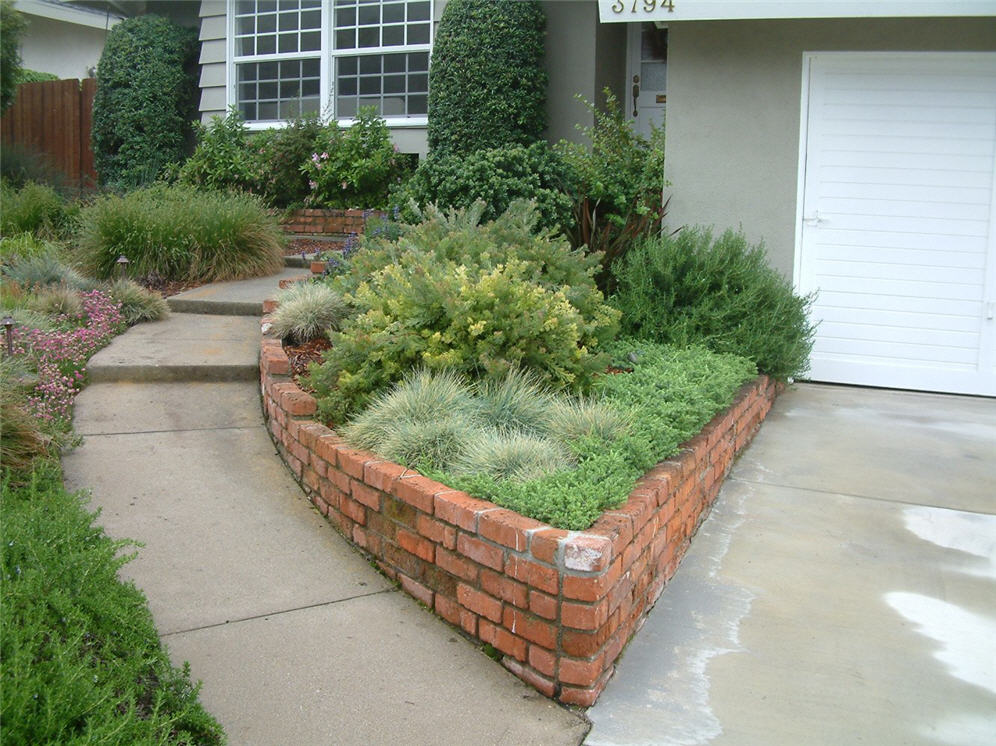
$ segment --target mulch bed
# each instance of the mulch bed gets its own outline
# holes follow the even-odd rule
[[[324,352],[332,347],[328,339],[323,337],[300,345],[286,345],[284,350],[288,357],[293,380],[301,389],[311,394],[314,391],[304,384],[301,379],[308,371],[308,366],[313,362],[322,362]]]
[[[299,255],[303,252],[309,255],[313,255],[324,252],[337,249],[338,244],[325,240],[318,240],[306,238],[294,238],[288,242],[287,248],[285,253],[288,255]]]

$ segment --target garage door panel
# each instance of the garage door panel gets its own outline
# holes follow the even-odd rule
[[[979,273],[977,269],[907,264],[890,264],[865,261],[842,261],[834,259],[816,261],[815,266],[820,276],[850,284],[857,273],[864,278],[878,283],[899,281],[926,283],[930,286],[957,285],[956,292],[966,293],[957,297],[981,297],[984,288],[979,281]],[[822,288],[835,287],[831,282],[824,282]],[[924,294],[930,290],[924,287]]]
[[[828,259],[848,262],[863,261],[875,263],[884,263],[889,265],[906,263],[910,265],[931,267],[942,266],[946,263],[948,267],[971,269],[976,272],[975,277],[986,267],[985,254],[981,252],[947,252],[935,249],[918,249],[883,247],[874,246],[866,244],[860,245],[847,245],[841,244],[831,245],[821,244],[815,248],[817,261]]]
[[[799,290],[818,291],[812,317],[819,322],[811,362],[813,379],[996,395],[995,322],[987,319],[996,281],[996,236],[994,194],[996,164],[996,54],[895,53],[841,53],[811,57],[807,99]]]

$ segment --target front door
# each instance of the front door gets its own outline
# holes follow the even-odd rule
[[[663,127],[666,104],[667,50],[668,30],[657,28],[653,22],[628,23],[628,71],[627,84],[624,90],[627,97],[624,104],[627,115],[633,122],[635,130],[645,137],[649,137],[652,124]]]

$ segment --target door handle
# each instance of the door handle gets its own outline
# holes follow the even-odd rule
[[[634,75],[633,78],[632,94],[633,100],[633,116],[638,117],[638,99],[640,91],[640,87],[639,85],[640,79],[638,75]]]

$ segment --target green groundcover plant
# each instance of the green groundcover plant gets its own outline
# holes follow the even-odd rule
[[[123,254],[129,261],[129,273],[138,277],[156,275],[162,278],[202,281],[232,280],[272,274],[282,268],[285,239],[276,218],[268,214],[259,200],[249,194],[200,191],[189,186],[156,184],[121,196],[105,195],[81,211],[78,239],[78,257],[83,268],[91,275],[105,280],[117,272],[117,258]]]
[[[768,265],[762,245],[750,245],[742,233],[727,231],[717,238],[705,228],[687,228],[672,236],[658,236],[637,241],[613,269],[618,285],[611,302],[622,311],[624,332],[649,339],[678,345],[701,344],[717,351],[737,354],[752,360],[761,372],[782,380],[806,372],[814,331],[807,315],[813,296],[796,297],[788,280]]]
[[[122,554],[131,544],[109,539],[84,507],[83,496],[66,493],[56,464],[39,461],[20,487],[5,474],[2,485],[0,535],[3,580],[0,626],[3,642],[3,695],[0,707],[4,744],[81,743],[123,744],[220,744],[225,741],[220,725],[201,707],[187,670],[175,670],[160,642],[144,597],[133,584],[119,581],[117,571],[134,555]]]

